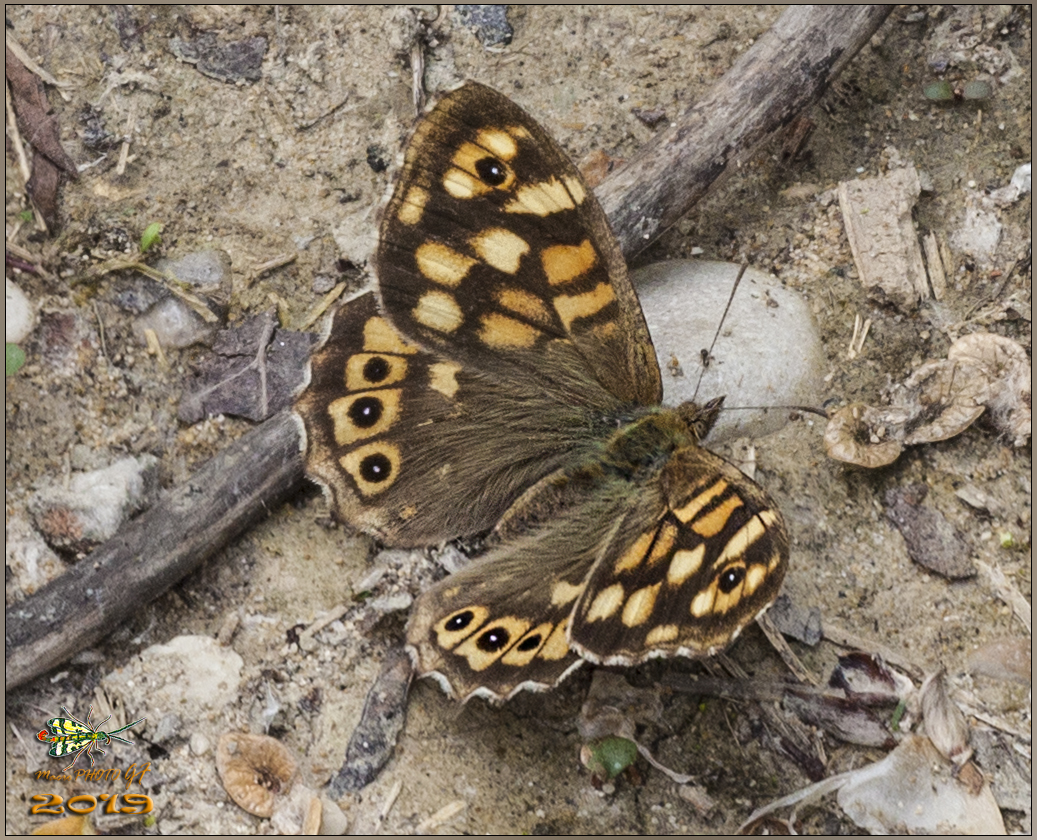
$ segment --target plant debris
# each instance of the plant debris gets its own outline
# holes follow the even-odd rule
[[[249,319],[239,326],[218,333],[212,351],[197,362],[195,379],[187,385],[178,410],[179,419],[187,423],[195,423],[207,416],[229,414],[256,421],[264,420],[290,405],[293,393],[301,385],[306,359],[316,338],[313,334],[277,329],[273,312],[268,312]]]
[[[918,172],[910,165],[879,177],[842,182],[837,190],[847,236],[863,286],[881,299],[888,300],[903,311],[912,311],[920,300],[929,297],[929,285],[912,215],[914,204],[921,190]]]
[[[267,47],[267,40],[261,36],[220,44],[214,33],[208,32],[191,41],[173,37],[169,43],[171,51],[180,59],[196,66],[201,73],[215,79],[234,83],[247,81],[255,82],[260,80],[262,63]]]
[[[405,722],[408,691],[413,675],[411,663],[406,653],[398,649],[388,656],[377,679],[368,692],[360,721],[351,735],[344,764],[329,784],[328,793],[336,799],[347,793],[360,790],[376,778],[381,769],[392,756],[398,736]]]
[[[855,402],[831,414],[824,438],[828,455],[834,459],[870,468],[888,465],[898,458],[904,446],[948,439],[962,432],[987,410],[997,430],[1011,438],[1015,447],[1023,447],[1031,435],[1031,368],[1025,349],[1010,339],[990,333],[974,333],[958,339],[949,349],[947,360],[924,363],[902,385],[895,388],[891,406],[879,408]]]
[[[241,808],[258,817],[269,818],[273,815],[278,799],[288,795],[292,787],[297,771],[296,763],[285,746],[271,736],[240,733],[226,733],[220,738],[217,754],[217,768],[224,788],[233,801]]]
[[[57,117],[52,114],[39,79],[22,64],[9,48],[6,52],[5,74],[10,90],[11,102],[22,137],[30,144],[36,153],[32,161],[32,172],[24,187],[52,231],[58,223],[58,190],[61,172],[73,179],[78,178],[78,170],[74,161],[65,151],[60,141],[60,128]]]
[[[977,570],[971,560],[969,549],[956,529],[941,513],[922,504],[929,490],[923,483],[888,489],[885,497],[887,518],[900,532],[904,539],[908,554],[914,562],[949,579],[960,579],[974,576]]]

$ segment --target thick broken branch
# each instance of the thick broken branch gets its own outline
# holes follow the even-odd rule
[[[303,475],[297,426],[287,412],[280,413],[248,433],[211,460],[183,484],[60,577],[6,611],[6,691],[63,662],[73,654],[99,641],[139,608],[167,590],[301,486]]]
[[[646,144],[637,157],[604,181],[597,193],[627,258],[636,254],[679,220],[729,168],[772,134],[792,122],[803,110],[811,105],[879,27],[894,7],[886,5],[791,6],[711,90],[710,94],[690,108],[675,125]]]

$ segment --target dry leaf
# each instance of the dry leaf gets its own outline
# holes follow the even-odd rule
[[[887,518],[902,534],[909,555],[913,561],[949,579],[959,579],[976,575],[976,570],[971,560],[970,551],[953,525],[939,512],[921,504],[929,490],[925,485],[915,484],[888,489],[885,497]]]
[[[18,127],[24,140],[31,145],[35,153],[32,163],[32,173],[25,188],[52,230],[58,221],[58,189],[61,171],[74,180],[79,176],[76,164],[65,151],[60,142],[60,129],[57,117],[53,115],[43,90],[42,82],[21,63],[9,48],[6,53],[5,75],[11,91],[11,103],[16,115]]]
[[[285,746],[270,736],[239,733],[227,733],[220,737],[217,754],[217,768],[225,790],[234,802],[249,813],[266,819],[272,816],[279,797],[290,792],[297,769],[296,763]]]
[[[889,730],[872,712],[856,699],[803,691],[791,688],[785,692],[783,702],[786,708],[807,724],[819,727],[844,742],[867,746],[893,748],[895,742]]]
[[[928,677],[920,688],[922,714],[925,722],[925,730],[930,740],[943,756],[961,767],[973,755],[969,743],[969,727],[964,715],[951,699],[947,690],[945,670],[942,670]]]
[[[829,686],[840,689],[848,696],[865,705],[895,705],[914,691],[914,686],[908,678],[890,669],[879,655],[861,651],[855,651],[839,657],[837,665],[830,677]]]
[[[1031,433],[1031,401],[1030,366],[1025,350],[1014,341],[994,334],[976,333],[959,339],[950,348],[947,359],[925,363],[895,390],[892,405],[882,408],[856,403],[844,407],[831,414],[824,436],[826,451],[834,459],[870,468],[884,466],[896,460],[904,446],[944,440],[961,433],[987,410],[998,429],[1011,437],[1015,446],[1024,446]]]
[[[306,359],[317,337],[312,334],[278,329],[271,314],[265,313],[249,319],[237,327],[218,333],[211,354],[204,355],[197,365],[196,377],[187,385],[178,410],[179,419],[187,423],[194,423],[209,415],[226,414],[261,422],[291,404],[292,395],[302,383]]]
[[[328,793],[336,799],[346,793],[359,791],[375,779],[382,768],[392,756],[400,732],[406,719],[407,697],[413,673],[413,669],[409,658],[401,649],[388,655],[376,680],[368,692],[360,719],[349,740],[344,763],[329,784]]]
[[[262,76],[262,63],[268,44],[264,37],[256,37],[220,44],[214,32],[205,32],[193,40],[189,41],[174,37],[169,42],[171,51],[181,60],[195,65],[201,73],[217,80],[230,82],[259,81]]]

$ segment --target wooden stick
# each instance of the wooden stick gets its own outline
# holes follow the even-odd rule
[[[100,640],[140,607],[166,591],[301,486],[304,475],[296,424],[287,412],[280,413],[248,433],[205,464],[187,481],[60,577],[6,610],[6,691],[61,663],[74,654]]]
[[[227,448],[182,485],[65,574],[6,611],[6,687],[7,691],[54,667],[105,636],[140,607],[162,594],[302,485],[303,471],[297,426],[286,413],[275,416]],[[877,29],[892,6],[792,6],[728,73],[708,97],[694,106],[673,128],[649,144],[634,162],[607,178],[598,192],[626,255],[631,256],[651,242],[698,200],[736,157],[791,120],[815,98]]]
[[[791,6],[714,87],[708,95],[689,109],[671,128],[651,140],[633,160],[607,178],[596,192],[628,259],[639,252],[680,219],[734,163],[809,107],[881,25],[893,6],[873,5]]]

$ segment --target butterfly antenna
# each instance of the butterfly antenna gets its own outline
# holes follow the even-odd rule
[[[700,385],[706,369],[712,356],[712,351],[725,321],[734,297],[736,293],[744,274],[748,267],[748,263],[743,263],[735,280],[733,285],[725,308],[717,327],[716,332],[708,349],[703,355],[703,362],[691,401],[695,402]]]
[[[797,411],[812,414],[823,417],[828,418],[828,412],[823,409],[811,406],[795,405],[772,405],[770,406],[746,406],[724,407],[724,412],[733,411],[760,411],[779,410]]]

